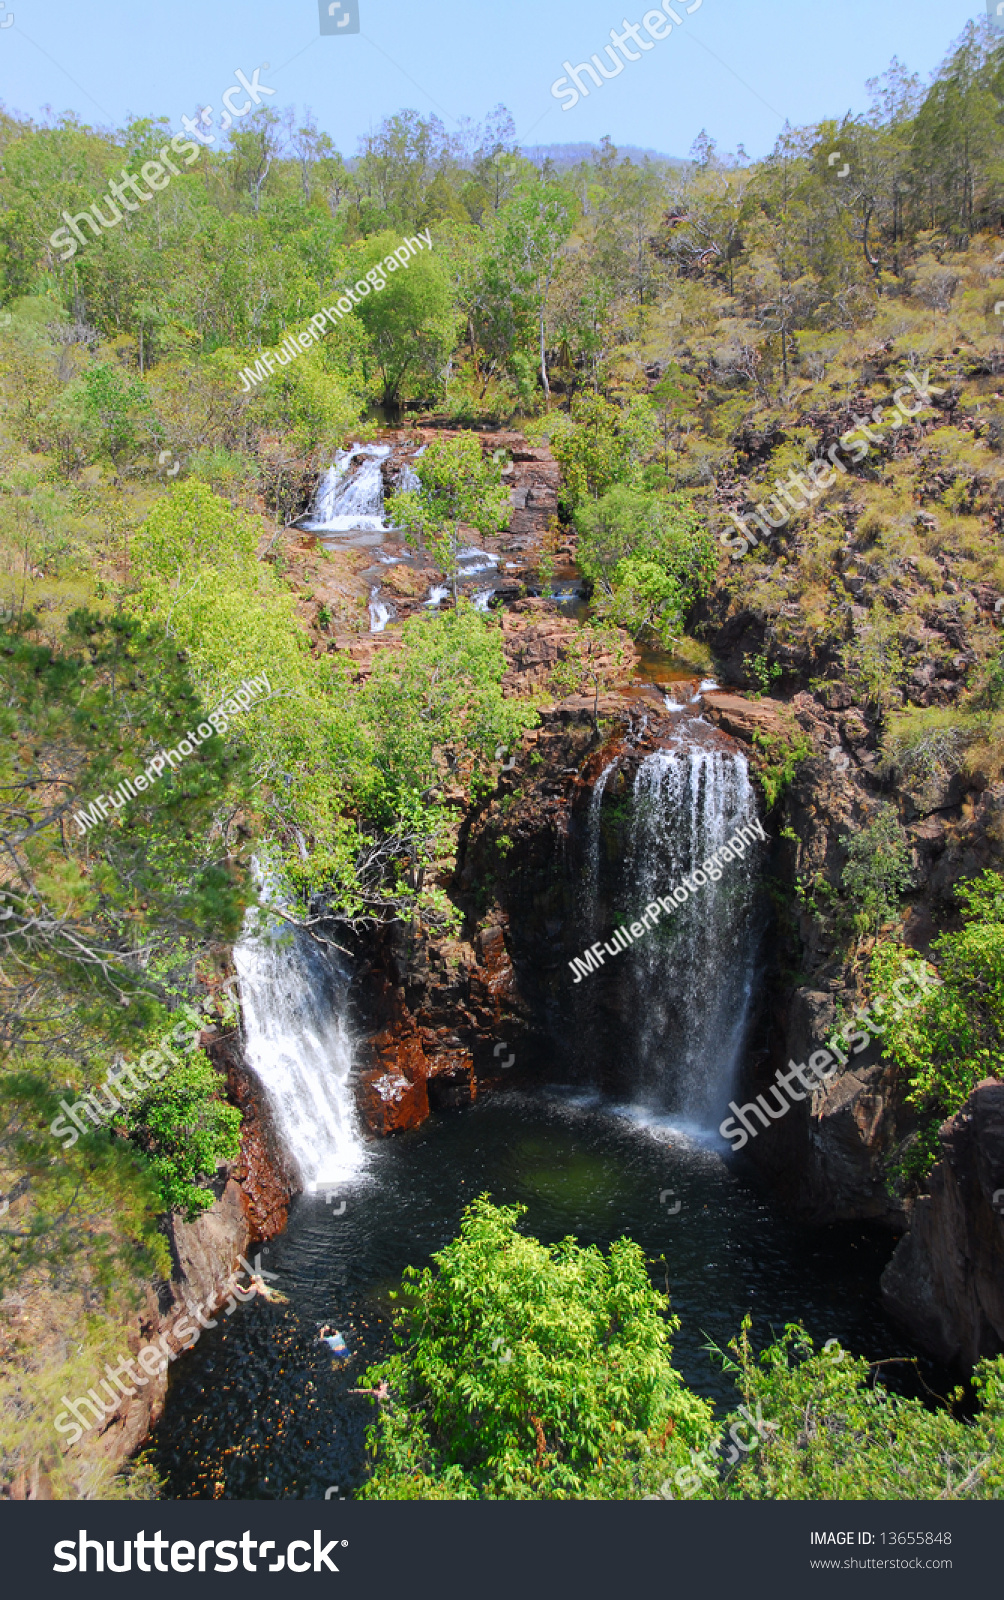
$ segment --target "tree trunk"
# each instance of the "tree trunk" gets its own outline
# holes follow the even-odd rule
[[[540,319],[540,349],[541,373],[546,403],[549,407],[550,393],[546,362],[545,310],[542,304]]]

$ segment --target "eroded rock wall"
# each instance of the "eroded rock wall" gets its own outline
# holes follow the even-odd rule
[[[980,1358],[1004,1351],[1004,1083],[990,1078],[979,1085],[963,1109],[943,1125],[939,1133],[941,1156],[931,1175],[927,1191],[912,1206],[909,1231],[902,1237],[881,1280],[884,1306],[941,1361],[967,1368]]]

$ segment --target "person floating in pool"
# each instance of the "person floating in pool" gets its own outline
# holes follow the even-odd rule
[[[259,1274],[251,1274],[251,1286],[259,1296],[269,1302],[276,1303],[288,1303],[288,1297],[279,1291],[268,1286]]]
[[[329,1325],[323,1325],[318,1336],[318,1341],[327,1345],[333,1356],[341,1360],[347,1359],[350,1355],[349,1348],[339,1331],[334,1329]]]

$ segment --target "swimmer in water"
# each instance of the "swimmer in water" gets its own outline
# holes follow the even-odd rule
[[[251,1285],[257,1294],[269,1302],[276,1303],[288,1303],[288,1297],[277,1290],[269,1288],[262,1277],[257,1274],[251,1274]]]
[[[348,1347],[339,1331],[334,1329],[329,1325],[323,1325],[318,1336],[318,1341],[327,1345],[332,1354],[340,1358],[347,1358],[350,1353]]]

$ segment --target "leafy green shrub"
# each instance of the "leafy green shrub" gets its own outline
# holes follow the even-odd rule
[[[783,669],[778,661],[771,662],[765,650],[754,655],[746,654],[743,663],[746,674],[758,684],[756,699],[768,693],[772,682],[781,676]]]
[[[679,1323],[667,1317],[668,1299],[651,1286],[641,1248],[626,1238],[613,1243],[606,1258],[596,1247],[581,1248],[571,1237],[549,1247],[516,1231],[523,1206],[497,1208],[483,1195],[465,1211],[459,1237],[434,1256],[434,1267],[405,1272],[405,1303],[396,1316],[397,1353],[365,1374],[364,1384],[388,1387],[368,1443],[378,1459],[362,1499],[521,1499],[622,1498],[644,1495],[689,1458],[689,1447],[708,1440],[710,1406],[688,1390],[670,1362],[669,1335]]]
[[[840,841],[846,850],[848,859],[842,873],[841,882],[853,909],[855,926],[860,933],[876,932],[895,917],[901,896],[912,886],[913,878],[911,850],[907,836],[892,805],[882,804],[873,822],[853,835],[842,835]]]
[[[215,1195],[200,1181],[212,1177],[219,1163],[235,1160],[239,1152],[241,1112],[225,1101],[225,1083],[201,1051],[179,1063],[161,1082],[151,1083],[129,1106],[130,1139],[147,1155],[158,1184],[163,1209],[184,1211],[189,1221],[212,1205]]]
[[[573,510],[588,500],[601,497],[613,486],[631,481],[644,457],[650,453],[657,441],[657,422],[649,400],[636,400],[622,408],[595,394],[584,393],[574,396],[569,415],[556,417],[551,425],[551,450],[562,469],[564,502]]]
[[[979,1362],[974,1380],[982,1408],[971,1422],[959,1421],[948,1408],[930,1409],[920,1400],[891,1393],[880,1382],[881,1367],[829,1344],[817,1353],[809,1335],[797,1325],[788,1325],[783,1335],[756,1359],[749,1345],[747,1318],[739,1340],[731,1346],[738,1360],[729,1363],[745,1400],[746,1413],[763,1417],[758,1448],[748,1449],[713,1498],[757,1500],[881,1500],[998,1499],[1004,1489],[1004,1357]]]
[[[637,635],[650,631],[668,648],[681,630],[688,607],[709,589],[719,565],[715,546],[687,496],[648,494],[616,484],[598,500],[582,503],[575,519],[579,530],[578,558],[583,574],[597,586],[596,615]]]
[[[805,734],[792,732],[791,736],[765,734],[757,728],[752,737],[754,746],[763,752],[763,757],[757,767],[757,774],[763,787],[768,809],[773,809],[793,779],[799,765],[814,753],[812,742]]]
[[[931,949],[938,963],[941,985],[924,1003],[888,1025],[885,1053],[904,1073],[911,1088],[907,1099],[923,1114],[919,1133],[900,1163],[899,1174],[909,1180],[923,1177],[939,1156],[938,1129],[943,1120],[958,1111],[982,1078],[1004,1076],[1004,879],[990,869],[977,878],[957,886],[956,893],[963,906],[963,929],[938,936]],[[887,984],[890,955],[876,977]]]

